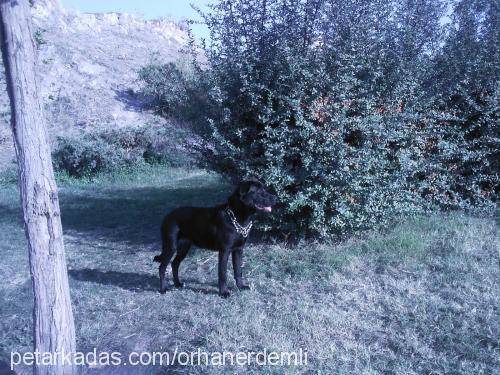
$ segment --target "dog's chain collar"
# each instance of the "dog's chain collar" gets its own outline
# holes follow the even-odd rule
[[[252,220],[247,226],[243,227],[243,226],[239,224],[233,211],[228,207],[226,207],[226,211],[232,222],[236,230],[236,232],[240,234],[245,238],[248,236],[253,224]]]

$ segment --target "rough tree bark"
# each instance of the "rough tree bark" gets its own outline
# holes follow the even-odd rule
[[[0,0],[0,31],[2,55],[6,74],[7,87],[11,106],[11,122],[18,167],[18,175],[25,230],[28,242],[30,268],[34,297],[34,349],[41,353],[74,353],[76,349],[73,316],[71,305],[57,190],[51,160],[49,143],[36,74],[36,50],[33,38],[29,4],[27,0]],[[60,360],[53,366],[35,365],[34,372],[38,374],[76,374],[76,368]]]

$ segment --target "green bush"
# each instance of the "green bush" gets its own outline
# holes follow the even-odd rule
[[[173,63],[161,64],[155,55],[153,55],[150,62],[145,66],[139,70],[139,79],[142,83],[142,91],[150,100],[149,107],[159,114],[166,117],[179,119],[186,125],[196,126],[199,125],[200,116],[211,109],[210,105],[207,101],[207,94],[210,89],[206,80],[200,80],[198,74],[201,72],[198,67],[190,62],[181,59]],[[197,128],[197,133],[201,130]]]
[[[140,128],[128,128],[108,130],[95,130],[68,137],[58,137],[53,154],[53,160],[56,170],[63,171],[71,176],[78,177],[91,176],[101,172],[122,168],[131,167],[146,163],[151,164],[160,164],[178,165],[186,162],[187,158],[172,144],[171,136],[166,129],[151,127],[144,127]]]
[[[172,115],[180,105],[187,100],[185,85],[185,81],[181,71],[177,67],[174,63],[169,63],[164,65],[160,65],[153,62],[139,70],[139,77],[144,83],[144,92],[148,97],[152,98],[151,106],[158,112],[164,115]]]
[[[47,44],[45,37],[46,30],[44,29],[39,28],[34,32],[33,36],[36,43],[37,48],[40,48],[42,45]]]
[[[218,2],[203,16],[210,31],[210,43],[203,46],[207,62],[204,66],[194,61],[191,75],[185,77],[172,65],[149,67],[154,84],[143,76],[148,93],[156,93],[157,105],[186,120],[205,141],[201,163],[235,179],[253,175],[274,187],[283,205],[279,214],[273,215],[274,227],[291,234],[331,236],[382,225],[401,216],[438,208],[478,209],[491,205],[498,183],[479,185],[475,171],[464,171],[468,162],[486,157],[490,161],[495,141],[479,143],[467,138],[466,134],[472,125],[462,121],[457,112],[443,98],[454,96],[446,84],[447,75],[436,76],[435,72],[453,63],[462,66],[467,63],[446,50],[458,37],[453,31],[460,18],[452,16],[450,28],[441,21],[447,10],[444,3],[428,0],[401,2],[372,0],[366,1],[322,0],[308,2],[279,0],[267,1],[238,0]],[[477,3],[475,7],[457,6],[454,12],[464,11],[483,22],[472,39],[477,40],[480,48],[490,48],[495,39],[490,36],[498,32],[498,23],[494,23],[495,6],[480,0],[465,0],[458,3]],[[498,112],[493,90],[489,90],[486,123],[494,123]],[[488,87],[495,85],[499,67],[492,66],[489,75],[481,74]],[[498,179],[498,170],[491,166],[482,170],[490,182]],[[461,72],[463,81],[470,78],[467,74],[483,64],[483,59]],[[191,43],[193,57],[198,53],[196,45]]]

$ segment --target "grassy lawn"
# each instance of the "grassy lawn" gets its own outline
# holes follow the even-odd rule
[[[151,259],[159,251],[159,225],[164,213],[178,205],[211,205],[222,201],[232,188],[216,176],[200,171],[152,169],[147,172],[103,177],[92,182],[63,181],[59,186],[72,298],[77,329],[78,350],[117,351],[126,354],[132,351],[218,351],[290,351],[307,348],[308,365],[300,367],[170,367],[128,368],[122,367],[86,368],[84,373],[122,374],[127,373],[179,374],[232,373],[375,374],[456,373],[479,374],[499,373],[500,357],[500,239],[496,219],[482,219],[456,215],[439,215],[412,220],[395,226],[385,233],[369,233],[340,244],[303,243],[292,247],[283,243],[250,245],[246,248],[244,272],[252,287],[251,291],[238,293],[231,279],[232,296],[226,300],[217,296],[217,254],[195,249],[181,266],[181,276],[188,285],[182,290],[169,290],[164,296],[158,293],[157,265]],[[10,351],[31,351],[32,298],[26,247],[17,192],[14,185],[5,182],[0,188],[0,273],[5,280],[0,286],[0,371],[9,364]],[[18,367],[18,373],[30,372],[28,368]]]

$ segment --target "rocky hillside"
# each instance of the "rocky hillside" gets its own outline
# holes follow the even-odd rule
[[[144,20],[128,14],[120,13],[82,13],[64,8],[59,0],[33,0],[32,12],[35,38],[38,46],[41,91],[52,138],[60,134],[96,127],[118,127],[156,123],[161,124],[164,120],[143,109],[145,100],[138,94],[137,71],[154,56],[161,61],[170,61],[179,58],[179,49],[187,42],[187,32],[185,26],[170,19]],[[13,151],[8,124],[9,118],[8,98],[5,92],[3,68],[0,77],[0,170],[12,162]]]

